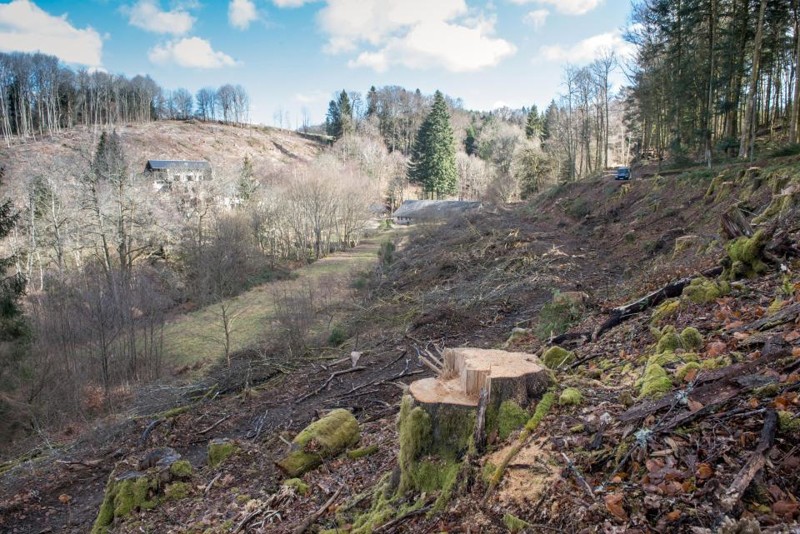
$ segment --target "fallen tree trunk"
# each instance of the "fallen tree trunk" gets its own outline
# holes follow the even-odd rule
[[[778,422],[778,417],[775,409],[770,409],[766,412],[764,423],[756,449],[752,453],[746,464],[739,472],[723,496],[720,500],[722,506],[725,512],[729,512],[737,505],[745,491],[755,477],[764,467],[766,463],[766,456],[774,443]]]
[[[610,316],[606,321],[596,328],[592,335],[592,340],[596,340],[607,331],[633,316],[657,305],[667,299],[677,297],[681,295],[685,287],[689,285],[696,277],[685,277],[670,283],[650,293],[631,303],[615,308],[610,311]],[[719,266],[706,270],[701,273],[701,277],[715,277],[723,273],[723,268]]]

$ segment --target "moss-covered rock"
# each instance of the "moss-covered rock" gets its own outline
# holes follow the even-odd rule
[[[664,332],[659,339],[657,345],[657,353],[671,353],[683,348],[683,343],[681,337],[672,328],[672,330]]]
[[[504,441],[512,433],[516,430],[524,426],[525,422],[529,419],[530,414],[516,403],[510,400],[505,400],[499,407],[497,418],[497,428],[499,440]]]
[[[557,369],[569,365],[574,362],[576,357],[574,352],[562,348],[558,346],[554,346],[545,351],[542,357],[542,361],[549,369]]]
[[[208,465],[215,468],[239,450],[238,446],[234,441],[222,438],[224,439],[214,439],[209,442],[207,451],[208,453]]]
[[[310,489],[308,485],[302,480],[298,478],[292,478],[284,481],[282,485],[288,488],[292,489],[299,495],[306,496],[310,493]]]
[[[698,330],[693,327],[687,327],[681,332],[680,336],[683,348],[690,350],[695,350],[701,348],[704,343],[704,339]]]
[[[179,496],[184,489],[188,492],[190,486],[184,482],[172,482],[177,478],[188,478],[191,474],[191,466],[184,460],[180,460],[180,455],[173,449],[166,446],[148,451],[138,462],[138,470],[120,470],[116,467],[110,475],[105,490],[103,501],[92,529],[92,534],[105,534],[116,520],[124,519],[136,511],[153,509],[164,499],[183,498]],[[128,462],[120,465],[129,466]]]
[[[328,415],[310,424],[297,435],[292,442],[291,452],[276,464],[290,476],[296,477],[319,466],[325,459],[337,456],[358,442],[360,438],[360,430],[357,420],[349,411],[342,409],[332,410]]]
[[[660,365],[655,363],[648,363],[645,369],[644,375],[641,379],[638,384],[640,392],[640,398],[650,397],[657,398],[662,396],[671,390],[673,385],[671,380],[667,374],[666,370]]]
[[[570,387],[563,390],[559,398],[559,404],[563,406],[576,405],[580,405],[583,399],[581,392],[576,388]]]
[[[193,469],[190,462],[186,460],[179,460],[170,465],[170,472],[174,477],[181,478],[186,478],[191,477],[193,473]]]

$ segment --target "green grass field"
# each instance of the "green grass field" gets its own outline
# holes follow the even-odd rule
[[[378,261],[377,252],[381,242],[392,238],[394,232],[384,232],[362,242],[356,247],[348,251],[334,254],[295,271],[296,279],[279,281],[257,286],[246,292],[225,302],[229,315],[235,317],[232,323],[231,352],[246,348],[266,339],[274,331],[275,294],[290,292],[309,285],[324,291],[327,305],[336,305],[335,300],[347,298],[344,292],[331,290],[335,287],[349,287],[357,273],[372,270]],[[165,361],[175,368],[214,361],[224,355],[224,333],[220,305],[213,305],[181,316],[167,324],[164,334]],[[327,322],[323,316],[315,319],[316,323]]]

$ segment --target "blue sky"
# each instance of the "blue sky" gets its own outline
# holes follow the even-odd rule
[[[631,51],[620,35],[628,23],[630,4],[628,0],[405,0],[83,0],[79,2],[50,0],[16,0],[0,2],[0,51],[39,51],[60,57],[67,64],[129,75],[149,74],[166,89],[184,87],[193,92],[202,87],[241,83],[250,94],[252,120],[259,123],[275,124],[278,110],[283,110],[284,127],[299,127],[305,109],[313,123],[323,120],[332,93],[343,88],[365,92],[372,86],[397,85],[431,94],[436,89],[463,100],[466,108],[486,110],[503,104],[514,107],[535,103],[543,108],[559,91],[564,64],[584,65],[606,49],[623,55]]]

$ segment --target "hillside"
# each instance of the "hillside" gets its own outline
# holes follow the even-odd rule
[[[0,527],[10,532],[88,532],[99,512],[109,474],[140,476],[154,448],[171,447],[192,465],[172,473],[170,483],[151,483],[114,504],[124,516],[112,524],[111,532],[304,532],[411,532],[604,531],[713,532],[727,521],[755,521],[765,531],[785,532],[797,527],[800,480],[797,475],[800,333],[800,274],[797,216],[800,164],[794,157],[708,171],[704,169],[622,183],[600,177],[547,190],[527,203],[499,207],[437,225],[419,225],[393,247],[384,245],[373,282],[354,294],[355,309],[346,324],[347,340],[338,348],[301,361],[282,353],[243,351],[236,356],[242,370],[257,362],[274,370],[261,381],[232,387],[212,373],[204,382],[175,390],[175,410],[140,410],[133,417],[107,422],[91,433],[52,449],[42,449],[0,467]],[[422,360],[426,353],[457,346],[504,348],[540,355],[551,364],[555,385],[545,398],[507,420],[505,431],[489,435],[486,454],[464,453],[453,463],[429,461],[435,470],[419,477],[424,490],[395,491],[408,466],[397,458],[401,448],[415,440],[395,427],[406,383],[433,374]],[[276,465],[303,427],[335,408],[347,408],[360,423],[360,441],[345,455],[334,455],[317,468],[290,482]],[[733,241],[719,223],[741,227],[762,230],[751,240]],[[629,314],[614,308],[649,295]],[[321,454],[328,442],[321,438],[309,451]],[[557,341],[565,351],[544,353]],[[361,354],[352,364],[351,350]]]
[[[248,155],[262,166],[291,164],[300,161],[309,161],[320,152],[322,144],[311,136],[306,136],[287,130],[262,127],[244,127],[212,122],[190,121],[157,121],[145,123],[121,124],[114,128],[122,139],[131,169],[143,169],[148,159],[180,159],[209,161],[216,173],[236,173],[241,167],[243,158]],[[75,156],[88,161],[102,130],[80,126],[54,136],[20,142],[0,148],[0,161],[6,168],[6,184],[14,184],[24,177],[39,173]]]

